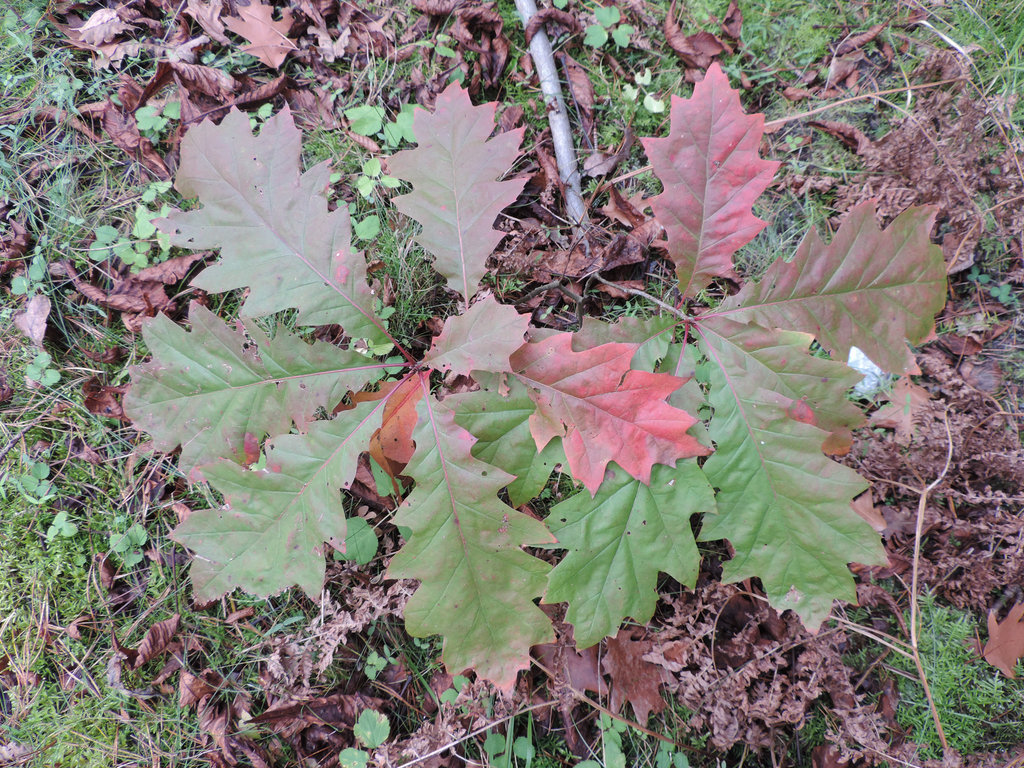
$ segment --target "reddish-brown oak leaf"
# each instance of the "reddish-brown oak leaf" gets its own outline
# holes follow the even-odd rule
[[[813,229],[805,237],[791,261],[776,260],[757,283],[750,282],[715,311],[739,322],[755,322],[764,327],[798,330],[813,334],[822,346],[843,362],[854,344],[883,369],[899,374],[920,372],[905,341],[920,343],[933,331],[934,317],[945,305],[946,272],[941,247],[931,244],[929,235],[936,211],[932,208],[911,208],[899,215],[884,231],[877,226],[872,201],[851,209],[828,246]]]
[[[437,97],[433,114],[419,109],[414,116],[414,132],[419,144],[416,149],[400,152],[388,160],[391,173],[413,185],[413,192],[396,198],[394,202],[398,210],[420,223],[423,229],[416,239],[435,258],[434,267],[446,278],[449,289],[462,294],[467,304],[485,273],[485,262],[505,234],[493,228],[494,221],[503,209],[515,201],[525,185],[525,179],[496,181],[513,166],[524,129],[506,132],[489,139],[495,128],[495,103],[473,107],[466,91],[454,83]]]
[[[468,375],[473,371],[505,372],[509,370],[509,357],[522,345],[529,323],[529,316],[519,314],[512,306],[500,304],[490,296],[474,304],[466,313],[446,319],[442,332],[434,341],[430,349],[423,359],[423,363],[436,369]]]
[[[651,201],[655,216],[665,229],[668,255],[675,265],[683,297],[690,297],[717,277],[734,277],[732,257],[738,248],[751,240],[767,224],[752,214],[752,204],[769,185],[779,163],[762,159],[757,155],[765,121],[762,114],[748,115],[741,108],[738,92],[731,88],[719,65],[715,63],[708,69],[705,79],[697,84],[690,99],[672,98],[670,132],[667,138],[641,140],[655,172],[666,190]]]
[[[687,432],[696,421],[691,415],[667,404],[664,400],[685,381],[670,375],[631,370],[630,364],[639,344],[609,343],[580,352],[572,351],[572,333],[560,333],[539,342],[524,345],[511,358],[513,371],[529,388],[538,409],[530,419],[530,429],[540,450],[554,437],[562,436],[566,456],[573,474],[593,495],[601,484],[608,463],[613,461],[642,483],[649,483],[653,464],[673,465],[678,459],[708,454],[708,450]]]
[[[370,439],[369,452],[377,463],[394,477],[398,475],[410,460],[415,448],[412,437],[418,419],[416,407],[424,392],[423,378],[429,375],[425,372],[408,376],[400,381],[384,382],[377,393],[358,393],[352,400],[387,399],[380,428]]]

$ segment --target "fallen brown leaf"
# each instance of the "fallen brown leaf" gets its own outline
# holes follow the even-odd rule
[[[614,638],[607,639],[607,653],[603,661],[604,671],[610,675],[612,683],[610,701],[611,709],[616,713],[621,711],[623,705],[627,700],[632,706],[638,722],[645,725],[651,712],[660,712],[665,708],[666,702],[660,692],[661,685],[670,679],[665,669],[642,658],[651,648],[652,644],[649,640],[633,640],[632,630],[623,628]]]
[[[996,611],[989,612],[988,621],[989,639],[983,650],[983,655],[986,661],[999,669],[1003,674],[1012,679],[1016,678],[1014,667],[1024,655],[1024,602],[1013,607],[1002,622],[998,622]]]
[[[530,18],[525,30],[526,42],[528,46],[533,37],[542,26],[550,38],[556,39],[564,34],[577,34],[581,32],[582,28],[577,18],[573,15],[566,11],[560,10],[552,6],[544,8]]]
[[[292,23],[292,13],[290,9],[282,9],[280,22],[273,20],[274,8],[261,2],[255,0],[247,6],[235,5],[239,17],[227,16],[223,18],[224,25],[232,32],[248,40],[250,44],[241,49],[254,56],[269,67],[278,69],[290,52],[297,50],[297,45],[288,36]]]
[[[729,37],[734,40],[739,41],[741,36],[743,17],[742,12],[739,7],[737,0],[731,0],[721,24],[722,30]]]
[[[911,381],[909,377],[903,376],[895,383],[889,396],[890,402],[870,416],[870,423],[874,426],[896,430],[896,441],[902,445],[909,444],[913,435],[915,419],[927,405],[932,396],[927,390]]]
[[[118,399],[127,389],[127,385],[111,386],[102,384],[98,378],[93,377],[83,382],[84,405],[89,412],[95,415],[127,421],[122,405]]]
[[[841,56],[856,50],[873,40],[886,28],[888,22],[882,22],[875,25],[866,31],[849,37],[842,41],[837,48],[835,52],[835,56]]]
[[[143,638],[137,650],[132,666],[137,669],[162,654],[167,647],[178,630],[180,625],[180,614],[174,614],[171,618],[153,624]]]
[[[663,29],[666,41],[671,48],[689,69],[706,70],[716,56],[724,52],[730,52],[731,48],[716,36],[704,30],[688,36],[684,33],[676,18],[676,1],[672,0],[664,22]]]
[[[47,321],[51,307],[50,299],[41,294],[36,294],[29,299],[24,310],[15,315],[14,322],[17,328],[36,346],[41,348],[44,336],[47,329]]]

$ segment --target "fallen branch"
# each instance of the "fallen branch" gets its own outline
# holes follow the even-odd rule
[[[551,45],[545,31],[542,27],[533,36],[530,42],[530,52],[537,72],[545,102],[560,178],[564,186],[567,213],[574,227],[578,227],[587,224],[586,208],[581,193],[581,178],[578,170],[571,128],[562,95],[558,71],[555,65]],[[515,0],[516,7],[525,28],[533,16],[538,12],[534,0]]]

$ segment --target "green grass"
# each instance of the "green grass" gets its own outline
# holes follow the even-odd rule
[[[977,658],[971,647],[978,631],[979,622],[975,616],[939,604],[931,594],[921,599],[921,627],[919,646],[922,662],[939,717],[949,744],[962,754],[1009,749],[1019,745],[1024,728],[1024,681],[1006,679],[998,670]],[[892,656],[892,665],[904,673],[899,679],[901,700],[897,710],[897,721],[910,733],[913,740],[927,746],[921,756],[927,759],[941,759],[942,752],[932,715],[912,662],[900,656]]]

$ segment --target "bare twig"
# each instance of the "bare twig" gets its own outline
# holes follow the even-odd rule
[[[581,178],[578,170],[571,128],[562,95],[558,71],[555,65],[551,45],[545,31],[542,27],[533,36],[530,43],[530,53],[536,69],[545,101],[560,178],[564,186],[567,213],[574,227],[586,226],[587,215],[581,192]],[[534,0],[515,0],[516,7],[525,27],[538,11]]]
[[[590,278],[615,289],[633,295],[644,298],[659,306],[666,311],[684,321],[691,321],[693,318],[676,308],[641,290],[628,287],[612,282],[605,280],[596,273],[593,273]]]
[[[950,466],[953,452],[953,445],[947,411],[943,415],[947,438],[947,455],[944,467],[938,477],[920,492],[916,521],[910,602],[910,643],[916,668],[926,696],[940,741],[944,751],[948,750],[948,743],[934,702],[923,666],[920,658],[918,640],[918,587],[921,541],[923,533],[923,519],[929,493],[939,485],[946,475]]]

